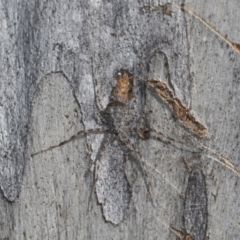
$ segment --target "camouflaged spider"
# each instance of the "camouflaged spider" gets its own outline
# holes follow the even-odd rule
[[[95,101],[95,106],[98,117],[101,121],[102,127],[98,128],[81,130],[66,140],[57,145],[42,150],[32,155],[35,155],[63,145],[80,136],[91,134],[105,134],[97,153],[94,163],[95,166],[93,174],[94,178],[94,185],[92,189],[95,189],[98,202],[102,204],[103,212],[106,220],[118,225],[123,220],[125,212],[129,204],[131,197],[131,188],[124,170],[124,161],[131,152],[139,160],[140,166],[143,174],[146,187],[151,197],[153,205],[156,203],[153,191],[147,173],[143,156],[137,146],[138,139],[147,139],[150,134],[154,135],[168,143],[184,145],[186,143],[179,142],[156,131],[148,127],[141,123],[142,118],[142,114],[137,107],[141,98],[140,94],[136,94],[139,98],[133,95],[137,92],[133,87],[133,75],[126,70],[122,69],[116,75],[117,82],[116,86],[112,89],[109,102],[104,110],[101,110],[100,105],[97,99],[96,87],[97,83],[94,81]],[[155,82],[150,80],[150,84],[154,84],[157,91],[162,98],[167,97],[165,100],[170,106],[173,105],[173,109],[182,110],[182,107],[174,97],[169,89],[162,89],[161,81]],[[181,113],[181,117],[185,115],[181,111],[177,111]],[[92,194],[91,192],[90,199]]]
[[[110,100],[105,110],[100,110],[100,105],[97,100],[97,95],[95,87],[95,99],[98,116],[104,126],[103,129],[88,130],[86,133],[96,133],[100,132],[105,134],[102,142],[97,154],[95,162],[95,189],[98,200],[98,202],[102,204],[104,216],[106,220],[116,224],[120,223],[123,220],[125,211],[130,201],[131,195],[130,185],[127,179],[124,169],[124,158],[131,152],[139,161],[146,186],[151,198],[154,207],[156,204],[154,193],[145,166],[145,162],[143,156],[139,150],[135,141],[148,138],[151,133],[167,142],[175,144],[186,145],[169,137],[168,137],[157,131],[146,126],[146,124],[141,122],[142,118],[139,112],[133,90],[133,75],[126,70],[122,69],[116,75],[117,82],[116,86],[112,89]],[[94,86],[98,85],[95,81]]]
[[[145,169],[143,157],[136,145],[136,141],[138,141],[139,137],[146,139],[150,130],[145,127],[140,127],[139,121],[140,115],[139,111],[136,107],[136,100],[133,89],[133,75],[126,70],[121,69],[116,75],[117,83],[113,88],[111,93],[109,102],[106,108],[102,110],[97,99],[96,87],[97,83],[95,80],[94,85],[95,113],[97,118],[100,119],[101,128],[87,129],[81,130],[66,140],[31,155],[33,156],[66,144],[80,136],[91,134],[102,134],[104,135],[94,161],[93,182],[94,182],[90,196],[90,200],[94,189],[95,189],[98,201],[103,207],[103,212],[106,220],[116,224],[120,223],[123,219],[125,211],[129,204],[131,197],[131,189],[124,170],[124,161],[131,151],[140,161],[141,169],[143,173],[145,182],[153,203],[154,203],[154,196],[148,176]],[[94,71],[93,73],[93,80],[94,78]]]
[[[183,150],[183,146],[188,147],[186,143],[173,139],[141,123],[142,118],[138,109],[133,89],[133,75],[126,70],[122,69],[116,75],[117,83],[111,93],[110,100],[107,106],[104,110],[100,110],[99,104],[97,100],[96,88],[95,90],[95,99],[97,111],[104,127],[100,129],[93,129],[80,132],[83,133],[103,133],[104,137],[96,157],[94,177],[95,183],[95,189],[98,200],[102,205],[104,215],[106,220],[118,225],[124,219],[124,215],[131,198],[131,189],[124,170],[124,158],[131,152],[139,161],[144,178],[145,183],[154,207],[156,203],[153,190],[145,166],[145,162],[143,156],[139,150],[135,141],[142,139],[148,139],[149,135],[155,135],[156,138],[161,140]],[[172,92],[166,84],[159,80],[148,80],[147,84],[155,89],[161,98],[169,107],[177,118],[182,123],[196,135],[199,137],[205,137],[208,133],[207,128],[195,119],[191,112]],[[239,175],[240,171],[235,168],[228,160],[227,158],[219,154],[214,150],[203,144],[197,140],[197,146],[191,146],[189,151],[202,154],[204,150],[218,157],[215,161],[219,162]]]
[[[104,138],[98,152],[96,159],[95,177],[96,191],[99,203],[101,203],[103,207],[103,212],[106,220],[116,224],[122,221],[125,211],[128,206],[131,196],[130,186],[126,177],[123,166],[124,162],[124,157],[131,151],[135,154],[140,161],[141,168],[145,177],[146,185],[151,197],[153,203],[154,205],[155,200],[151,185],[145,168],[143,157],[134,142],[133,138],[139,136],[143,138],[147,137],[149,129],[136,127],[139,117],[136,113],[135,104],[135,100],[133,96],[133,75],[126,70],[121,69],[117,74],[117,83],[111,93],[110,101],[105,110],[101,110],[95,96],[96,105],[99,111],[99,117],[106,128]]]

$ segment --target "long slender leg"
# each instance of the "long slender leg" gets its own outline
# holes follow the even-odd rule
[[[146,186],[149,193],[151,197],[152,203],[155,208],[156,204],[156,201],[154,192],[146,170],[145,163],[144,159],[142,155],[138,149],[131,140],[126,133],[122,130],[120,130],[119,133],[119,137],[123,144],[126,144],[128,148],[136,154],[140,162],[141,169],[142,169]]]
[[[162,138],[166,139],[167,141],[175,146],[180,146],[177,148],[183,149],[181,150],[189,151],[189,150],[184,147],[191,149],[190,152],[192,152],[196,153],[205,151],[210,154],[215,156],[216,157],[209,156],[212,160],[217,162],[228,168],[239,176],[240,176],[240,171],[237,167],[232,164],[228,158],[224,156],[220,153],[206,145],[202,143],[197,139],[195,137],[194,141],[195,140],[194,146],[187,145],[186,143],[179,141],[177,141],[169,137],[162,134],[163,133],[158,132],[153,129],[149,129],[149,130]],[[193,147],[197,150],[194,151],[192,149]]]
[[[239,176],[240,176],[240,169],[233,165],[229,159],[225,156],[218,152],[217,150],[213,149],[206,145],[202,143],[197,139],[195,137],[194,141],[194,145],[189,145],[183,142],[174,139],[168,136],[165,136],[164,134],[153,129],[145,128],[147,129],[139,129],[135,128],[129,129],[130,128],[124,130],[127,131],[137,132],[142,138],[146,138],[145,135],[152,134],[150,133],[155,134],[156,137],[161,141],[166,143],[171,144],[179,149],[186,151],[188,151],[194,153],[200,153],[204,151],[205,151],[209,154],[210,154],[209,158],[223,165],[223,166],[228,168]],[[210,156],[213,155],[214,157]]]
[[[192,140],[190,144],[182,141],[177,140],[165,135],[164,134],[160,132],[155,130],[156,129],[149,129],[150,134],[155,135],[155,136],[158,140],[159,138],[163,140],[168,143],[169,143],[182,150],[191,152],[196,153],[202,152],[203,151],[203,147],[200,145],[199,144],[197,138],[192,138]]]
[[[49,151],[53,149],[61,146],[66,144],[80,136],[84,134],[100,134],[108,132],[108,129],[102,128],[98,128],[94,129],[82,130],[79,131],[75,134],[66,140],[62,142],[60,142],[60,143],[41,150],[32,154],[31,155],[32,158],[34,156],[40,154],[44,152]]]
[[[94,162],[93,179],[93,184],[89,198],[88,203],[88,212],[89,210],[90,203],[92,196],[92,194],[95,188],[97,179],[97,163],[100,162],[101,159],[104,153],[104,152],[109,144],[111,139],[112,138],[110,134],[105,134],[100,146],[100,147],[97,154]]]
[[[137,128],[133,128],[129,129],[124,129],[127,133],[128,131],[132,132],[136,132],[141,138],[146,139],[152,136],[153,137],[157,140],[158,140],[164,143],[173,145],[175,147],[181,150],[192,152],[194,153],[198,153],[203,151],[203,148],[200,144],[199,145],[197,140],[191,144],[177,140],[165,135],[161,132],[154,130],[156,129],[148,128],[141,129]]]

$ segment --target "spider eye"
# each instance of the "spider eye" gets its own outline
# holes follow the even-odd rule
[[[122,75],[121,72],[118,72],[118,75],[121,76]]]

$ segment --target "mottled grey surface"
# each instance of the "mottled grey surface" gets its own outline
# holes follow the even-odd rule
[[[0,75],[0,180],[3,193],[0,199],[0,232],[2,238],[17,239],[176,239],[176,235],[170,230],[170,226],[180,230],[184,228],[183,216],[184,208],[184,199],[188,169],[198,167],[205,176],[208,205],[208,226],[206,236],[210,239],[239,239],[240,233],[239,217],[240,201],[239,176],[218,161],[218,155],[201,149],[202,144],[206,144],[220,154],[226,156],[233,165],[239,168],[239,127],[240,55],[230,47],[228,43],[192,15],[180,9],[180,0],[162,8],[157,1],[127,1],[111,2],[106,0],[70,1],[55,0],[51,1],[11,1],[1,0],[0,5],[1,30],[0,51],[1,70]],[[110,162],[125,184],[119,196],[129,196],[125,189],[131,188],[130,202],[125,206],[108,211],[99,204],[95,192],[91,195],[94,184],[93,177],[95,159],[103,139],[103,134],[84,134],[62,145],[61,144],[79,131],[85,129],[93,129],[103,126],[96,114],[96,98],[103,111],[107,106],[112,88],[116,84],[115,73],[122,68],[128,70],[134,76],[134,89],[136,118],[163,134],[186,144],[170,143],[163,138],[150,135],[148,139],[141,140],[139,136],[133,136],[134,142],[145,160],[147,173],[156,199],[155,209],[146,186],[146,177],[140,166],[138,158],[133,154],[124,162],[120,162],[122,169],[117,169],[117,162],[111,162],[115,157],[111,148],[106,151],[105,160]],[[197,1],[187,0],[185,5],[202,17],[231,41],[238,42],[238,1],[219,1],[217,6],[214,1]],[[208,128],[209,136],[204,139],[199,139],[181,124],[173,115],[170,109],[157,95],[153,89],[148,89],[145,83],[149,76],[159,78],[170,77],[164,80],[180,100],[189,107],[196,118]],[[112,220],[117,216],[117,226],[105,221],[107,214]],[[34,155],[33,154],[59,143],[59,147]],[[125,145],[116,151],[125,153]],[[113,185],[113,177],[109,177],[109,186]],[[107,197],[107,202],[115,199]],[[94,84],[96,88],[96,96],[94,92]]]
[[[1,31],[0,42],[0,79],[1,77],[0,86],[0,185],[4,195],[8,200],[13,201],[16,199],[19,193],[22,180],[22,175],[24,167],[24,156],[26,143],[27,123],[29,111],[29,99],[28,92],[29,84],[28,79],[25,78],[25,67],[24,50],[22,45],[23,41],[23,28],[20,14],[24,11],[21,3],[15,7],[11,3],[10,1],[1,1],[0,4]]]
[[[210,133],[210,140],[209,145],[217,151],[230,159],[233,165],[240,169],[239,158],[239,143],[240,139],[239,131],[240,113],[239,109],[240,103],[239,93],[240,89],[240,74],[239,70],[240,62],[240,55],[235,51],[224,41],[218,37],[209,29],[199,21],[191,16],[186,14],[187,20],[193,25],[189,25],[190,60],[191,64],[190,69],[193,80],[192,100],[192,108],[197,112],[203,112],[202,120],[204,119]],[[239,210],[240,203],[239,198],[240,190],[239,177],[234,174],[223,166],[210,159],[203,160],[205,164],[203,173],[206,177],[206,181],[208,197],[208,225],[207,236],[211,239],[238,239],[240,235],[239,214]],[[190,1],[185,3],[208,22],[229,39],[235,42],[239,42],[236,37],[236,31],[239,26],[234,26],[239,16],[235,10],[239,8],[239,1],[226,2],[222,0],[218,10],[213,10],[214,1],[207,1],[201,4],[196,1]],[[204,8],[204,14],[202,13]]]
[[[195,169],[189,174],[187,188],[185,193],[183,218],[185,230],[193,239],[198,240],[205,240],[206,235],[208,218],[207,209],[207,194],[206,187],[205,178],[201,170]]]

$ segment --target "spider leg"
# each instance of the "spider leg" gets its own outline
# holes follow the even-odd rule
[[[31,153],[31,158],[32,157],[39,154],[43,153],[47,151],[49,151],[53,149],[61,146],[66,144],[80,136],[84,134],[102,134],[108,132],[108,129],[102,128],[97,128],[95,129],[81,130],[77,132],[77,133],[73,135],[69,138],[55,145],[53,145],[47,148],[41,150],[32,154]]]
[[[145,136],[152,133],[157,139],[157,140],[170,144],[179,149],[193,153],[201,153],[204,151],[211,155],[207,156],[214,161],[215,161],[230,169],[233,172],[240,176],[240,169],[233,165],[229,159],[217,151],[202,143],[197,139],[192,139],[194,142],[190,145],[181,141],[176,140],[168,136],[166,136],[162,133],[150,128],[142,129],[133,128],[127,130],[137,132],[139,136],[143,138],[148,138]]]
[[[92,198],[92,194],[95,188],[97,180],[97,163],[100,162],[101,159],[104,153],[104,152],[109,144],[111,139],[112,139],[112,138],[111,134],[105,134],[100,146],[94,162],[93,179],[93,185],[89,196],[88,203],[88,212],[89,210],[90,202]]]
[[[194,139],[193,138],[191,144],[178,140],[175,139],[166,135],[161,132],[154,130],[156,129],[148,128],[133,128],[131,129],[126,129],[131,132],[135,132],[143,139],[153,138],[166,144],[170,144],[176,148],[182,150],[189,152],[195,153],[199,153],[203,151],[205,149],[199,144],[198,140]]]
[[[147,173],[145,165],[145,161],[142,155],[138,149],[128,136],[123,130],[120,130],[119,133],[119,137],[122,143],[125,144],[126,144],[127,147],[136,154],[139,160],[141,168],[143,172],[145,182],[146,186],[151,198],[153,206],[155,207],[156,205],[156,200],[154,192],[152,188],[152,186]]]

